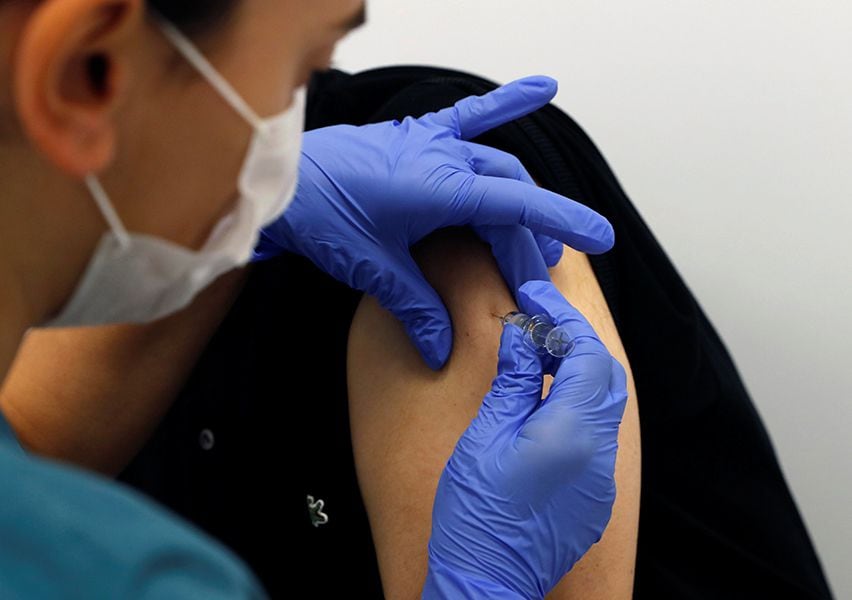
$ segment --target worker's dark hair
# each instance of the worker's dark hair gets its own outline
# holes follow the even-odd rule
[[[187,35],[202,35],[212,31],[230,15],[237,5],[239,0],[147,0],[147,4],[166,17]]]
[[[170,20],[186,34],[203,34],[215,28],[222,20],[226,19],[237,5],[240,0],[146,0],[146,5],[155,9]],[[0,4],[6,4],[10,0],[0,0]]]
[[[239,0],[146,0],[146,6],[154,9],[168,19],[185,34],[190,37],[202,37],[208,34],[215,34],[219,25],[224,24],[232,14],[238,5]],[[0,140],[8,135],[11,125],[6,119],[8,115],[0,115]],[[180,66],[185,66],[182,59],[176,57],[174,64]],[[11,0],[0,0],[0,5],[5,4]],[[186,70],[194,75],[195,71]]]

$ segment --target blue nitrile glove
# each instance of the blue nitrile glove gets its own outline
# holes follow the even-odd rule
[[[548,314],[556,324],[566,327],[577,343],[572,353],[560,360],[545,354],[544,360],[524,343],[520,327],[505,324],[501,339],[497,375],[475,418],[461,437],[440,478],[433,507],[432,530],[428,548],[428,574],[422,598],[460,599],[464,598],[531,599],[544,597],[601,536],[610,518],[616,491],[614,477],[618,432],[627,397],[626,374],[621,364],[610,354],[586,319],[563,297],[550,281],[529,281],[519,288],[520,309],[528,314]],[[555,375],[548,396],[541,402],[543,373]]]
[[[305,133],[296,196],[284,214],[263,230],[253,259],[265,259],[287,250],[304,256],[339,281],[374,296],[404,324],[408,334],[430,367],[439,369],[449,357],[452,341],[450,318],[439,296],[424,278],[408,248],[438,228],[471,225],[491,245],[499,267],[512,291],[529,279],[548,279],[547,268],[559,262],[563,242],[580,251],[596,254],[608,251],[614,244],[613,228],[604,217],[579,203],[535,186],[517,158],[494,148],[465,141],[531,112],[551,101],[558,87],[552,78],[537,76],[516,81],[485,95],[468,97],[437,113],[362,126],[338,125]]]

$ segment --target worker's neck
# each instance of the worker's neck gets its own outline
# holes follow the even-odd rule
[[[0,280],[3,284],[0,288],[0,389],[3,383],[15,357],[24,335],[30,325],[28,313],[21,294],[19,285],[11,277],[7,277],[5,265],[0,265]]]
[[[0,150],[0,181],[4,181],[0,196],[0,292],[7,311],[16,306],[31,326],[43,321],[58,311],[73,292],[77,283],[82,276],[106,226],[93,201],[82,185],[56,170],[48,169],[24,153],[15,154],[12,150]]]

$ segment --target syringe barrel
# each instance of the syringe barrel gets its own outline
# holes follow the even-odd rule
[[[574,341],[564,327],[555,327],[546,314],[528,315],[514,310],[503,317],[504,324],[509,323],[515,324],[523,330],[525,343],[539,354],[548,353],[556,357],[565,357],[574,349]]]

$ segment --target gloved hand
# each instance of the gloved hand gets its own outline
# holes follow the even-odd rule
[[[341,125],[305,132],[296,197],[283,215],[263,230],[253,259],[265,259],[287,250],[304,256],[336,279],[373,296],[403,322],[408,334],[431,369],[440,368],[450,355],[452,340],[450,318],[439,296],[426,281],[409,251],[409,247],[439,227],[470,225],[491,245],[499,267],[512,291],[529,279],[549,279],[547,268],[559,262],[563,243],[593,255],[608,251],[615,241],[612,226],[605,218],[582,204],[537,187],[516,157],[496,149],[466,141],[490,129],[530,113],[551,101],[558,84],[548,77],[528,77],[484,95],[465,98],[449,108],[420,117],[360,126]]]
[[[549,355],[539,356],[523,342],[521,328],[507,323],[502,333],[497,375],[475,418],[461,437],[440,478],[433,507],[432,530],[428,548],[428,574],[422,598],[466,598],[527,599],[542,598],[601,536],[610,518],[615,495],[614,472],[618,432],[627,397],[626,374],[621,364],[610,354],[586,319],[563,297],[550,281],[529,281],[519,288],[520,309],[528,314],[547,313],[557,325],[565,326],[577,343],[572,353],[560,360]],[[543,373],[555,375],[548,396],[541,402]]]

